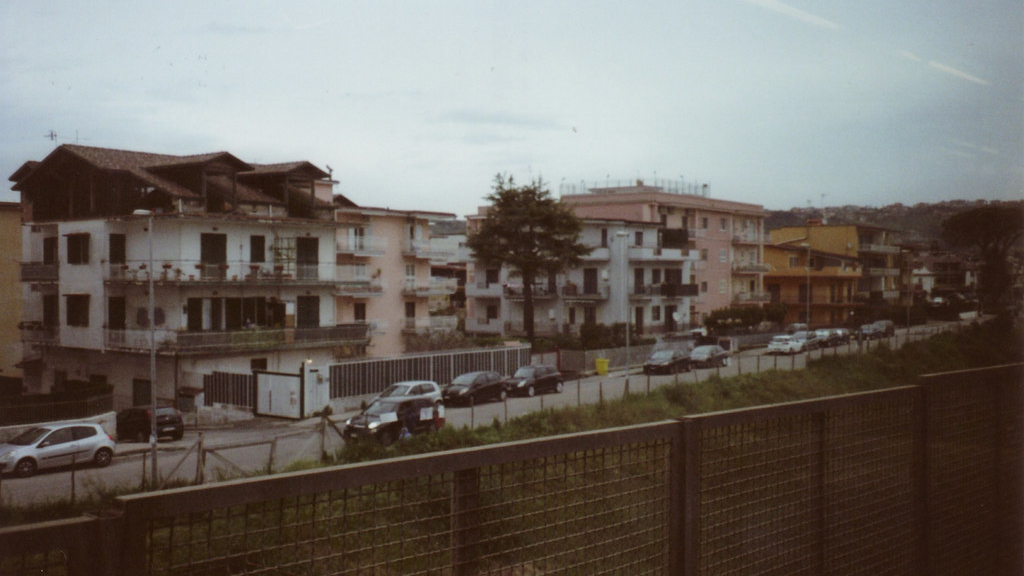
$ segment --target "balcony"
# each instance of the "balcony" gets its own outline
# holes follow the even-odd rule
[[[553,289],[546,285],[534,285],[532,291],[534,300],[543,300],[556,298],[559,292],[557,288]],[[521,300],[525,298],[524,287],[520,285],[505,285],[503,291],[504,296],[510,300]]]
[[[466,323],[466,332],[473,334],[486,334],[499,335],[503,333],[504,323],[501,319],[496,318],[490,319],[483,318],[479,319],[475,318],[467,318]]]
[[[771,302],[771,293],[764,291],[737,292],[733,298],[733,304],[741,305],[754,304],[766,304]]]
[[[584,262],[607,262],[610,258],[610,252],[608,247],[603,247],[599,246],[593,248],[589,254],[581,257]]]
[[[567,302],[591,302],[604,301],[608,300],[610,291],[609,287],[606,283],[601,285],[583,288],[573,284],[566,285],[561,287],[561,292],[563,299]]]
[[[407,279],[403,285],[402,292],[403,296],[429,297],[442,296],[454,293],[454,290],[448,290],[449,283],[439,280],[430,279],[427,284],[423,284],[413,279]],[[457,280],[455,284],[457,289]]]
[[[432,249],[429,240],[409,240],[403,249],[403,255],[420,259],[437,260],[449,260],[454,257],[454,253],[444,250]]]
[[[59,326],[47,326],[40,322],[27,321],[19,324],[19,328],[21,332],[21,340],[26,343],[43,344],[57,344],[59,341]]]
[[[743,232],[734,234],[733,233],[732,243],[737,244],[744,244],[759,245],[768,243],[768,239],[767,235],[762,235],[752,232]]]
[[[901,272],[899,268],[880,268],[867,268],[863,271],[865,276],[874,277],[899,277]]]
[[[374,236],[353,236],[339,239],[336,244],[337,253],[364,257],[385,255],[387,248],[387,238]]]
[[[59,280],[59,265],[55,263],[31,262],[21,262],[21,282],[55,282]]]
[[[858,251],[864,253],[887,254],[899,254],[899,247],[895,246],[882,244],[860,243],[858,246]]]
[[[695,259],[699,257],[699,252],[695,251],[691,252],[688,248],[671,248],[638,246],[629,247],[628,257],[631,262],[643,261],[666,262],[679,262],[691,259]]]
[[[335,267],[333,263],[298,264],[293,262],[281,264],[241,262],[221,263],[206,263],[194,260],[178,260],[174,261],[158,261],[154,263],[153,281],[160,284],[189,285],[259,284],[290,285],[331,285],[335,283]],[[105,282],[130,284],[147,283],[151,273],[147,262],[134,261],[122,264],[109,264],[106,269]]]
[[[160,352],[177,353],[242,352],[261,350],[290,349],[361,344],[367,343],[369,326],[365,322],[326,327],[292,328],[263,328],[216,332],[198,331],[152,330],[156,347]],[[106,349],[141,352],[150,350],[150,330],[104,330],[104,341]]]
[[[356,297],[365,297],[380,296],[383,292],[383,284],[380,278],[368,275],[365,266],[343,266],[336,266],[336,293]]]
[[[500,298],[503,293],[503,287],[501,283],[495,282],[489,282],[484,281],[475,283],[467,283],[466,288],[466,296],[469,298]]]
[[[759,263],[750,263],[734,262],[732,266],[732,272],[736,274],[755,274],[768,273],[771,269],[767,264]]]

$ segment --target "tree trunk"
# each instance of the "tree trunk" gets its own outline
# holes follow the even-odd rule
[[[523,282],[523,294],[524,298],[523,309],[523,318],[524,328],[529,342],[532,348],[535,336],[534,316],[533,285],[534,279],[533,275],[528,275],[524,273],[522,276]]]

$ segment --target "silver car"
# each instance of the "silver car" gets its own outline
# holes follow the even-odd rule
[[[0,445],[0,473],[13,470],[14,474],[21,477],[31,477],[38,469],[58,467],[80,463],[92,463],[99,467],[104,467],[110,464],[114,453],[115,442],[98,423],[76,423],[54,424],[38,426],[29,429]]]
[[[381,398],[398,398],[402,399],[423,398],[428,398],[435,403],[440,403],[442,400],[442,391],[439,385],[435,382],[427,380],[414,380],[397,382],[389,386],[374,398],[374,400]]]

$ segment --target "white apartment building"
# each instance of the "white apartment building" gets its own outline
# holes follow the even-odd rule
[[[193,156],[174,156],[63,144],[41,161],[26,163],[9,178],[22,196],[23,248],[22,252],[24,375],[28,392],[46,392],[70,388],[84,382],[112,384],[116,408],[150,403],[150,350],[156,348],[157,401],[181,404],[202,391],[202,375],[216,371],[247,372],[256,369],[297,373],[303,362],[328,363],[340,356],[362,354],[369,341],[366,323],[338,321],[346,315],[337,310],[336,222],[330,175],[307,162],[275,165],[251,165],[225,152]]]
[[[580,266],[552,277],[541,279],[533,289],[535,335],[548,336],[558,333],[577,333],[583,323],[613,324],[629,322],[637,334],[658,334],[691,327],[690,300],[697,296],[697,286],[689,282],[700,253],[691,249],[685,239],[662,233],[660,224],[625,220],[592,218],[584,220],[580,241],[593,249]],[[484,335],[519,336],[524,335],[522,283],[508,269],[485,268],[470,260],[467,271],[466,293],[467,307],[466,332]],[[477,215],[468,217],[468,225],[471,230],[478,226],[487,210],[482,207]]]

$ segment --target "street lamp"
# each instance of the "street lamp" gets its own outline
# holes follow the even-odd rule
[[[625,316],[626,350],[625,390],[629,391],[629,377],[631,364],[630,349],[630,317],[628,287],[628,273],[627,242],[628,232],[624,230],[620,230],[616,233],[616,237],[622,239],[620,250],[620,271],[622,278],[623,307]]]
[[[151,210],[138,209],[132,212],[134,216],[148,216],[148,286],[149,290],[148,299],[149,340],[150,348],[150,420],[151,430],[150,437],[151,459],[151,489],[156,489],[158,476],[157,457],[157,393],[156,370],[155,324],[154,311],[155,307],[154,298],[153,240],[153,214]]]
[[[805,320],[809,330],[811,323],[811,248],[810,244],[805,242],[800,244],[801,247],[805,247],[807,250],[806,277],[806,284],[807,288],[806,293],[806,316]]]

